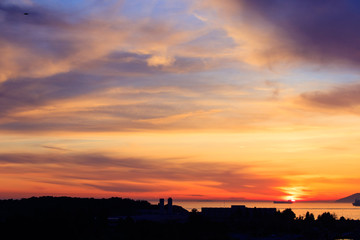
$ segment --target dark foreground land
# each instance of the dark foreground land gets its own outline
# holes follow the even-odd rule
[[[329,213],[325,213],[315,219],[312,214],[296,218],[295,214],[289,209],[279,212],[268,214],[253,209],[251,216],[244,211],[234,212],[225,218],[219,219],[210,218],[196,211],[189,212],[178,206],[169,207],[165,205],[163,208],[144,201],[137,201],[119,198],[101,199],[71,198],[65,197],[42,197],[17,200],[0,200],[0,239],[84,239],[88,240],[95,239],[154,239],[158,240],[193,239],[307,239],[360,239],[360,221],[341,218],[337,219]]]

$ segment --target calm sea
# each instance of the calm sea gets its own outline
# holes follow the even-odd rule
[[[276,208],[281,211],[287,208],[291,208],[296,215],[297,216],[304,216],[307,211],[314,214],[315,218],[319,215],[325,212],[335,213],[339,219],[342,215],[346,218],[355,219],[360,219],[360,207],[356,207],[349,203],[320,202],[296,202],[292,204],[275,204],[272,202],[261,202],[227,201],[178,201],[174,200],[174,205],[178,205],[190,211],[195,208],[200,212],[202,207],[231,207],[231,205],[244,205],[247,207],[251,208],[255,207],[260,208]],[[154,204],[158,203],[154,201],[150,202]]]

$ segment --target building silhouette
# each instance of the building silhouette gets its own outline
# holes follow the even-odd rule
[[[162,198],[160,199],[159,200],[159,205],[158,203],[160,213],[162,214],[166,213],[165,212],[164,202],[165,202],[163,198]]]
[[[205,217],[213,221],[217,221],[220,222],[229,220],[233,218],[244,217],[248,218],[252,218],[268,216],[274,216],[276,213],[276,208],[248,208],[244,205],[232,205],[231,208],[218,208],[214,207],[214,208],[209,207],[203,208],[201,210],[201,214]]]
[[[173,212],[173,201],[171,197],[169,198],[168,199],[167,212],[168,214],[172,214]]]

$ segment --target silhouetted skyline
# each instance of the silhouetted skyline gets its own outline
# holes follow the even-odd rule
[[[17,239],[26,238],[48,239],[51,235],[52,239],[158,239],[235,239],[327,239],[358,239],[360,235],[360,221],[337,216],[329,212],[325,212],[317,216],[308,212],[303,216],[298,216],[289,208],[279,211],[274,208],[251,208],[241,205],[235,205],[230,208],[202,208],[201,212],[194,210],[188,212],[180,206],[172,205],[172,198],[168,198],[168,203],[165,207],[166,211],[162,211],[163,198],[157,206],[145,201],[135,201],[131,199],[114,198],[106,199],[55,197],[48,196],[17,200],[0,200],[0,230],[3,237]],[[172,206],[172,210],[168,209]]]

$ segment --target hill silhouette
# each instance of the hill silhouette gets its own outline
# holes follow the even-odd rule
[[[343,198],[336,200],[336,202],[343,203],[352,203],[356,200],[354,199],[360,199],[360,193],[357,193],[353,194],[344,198]]]

